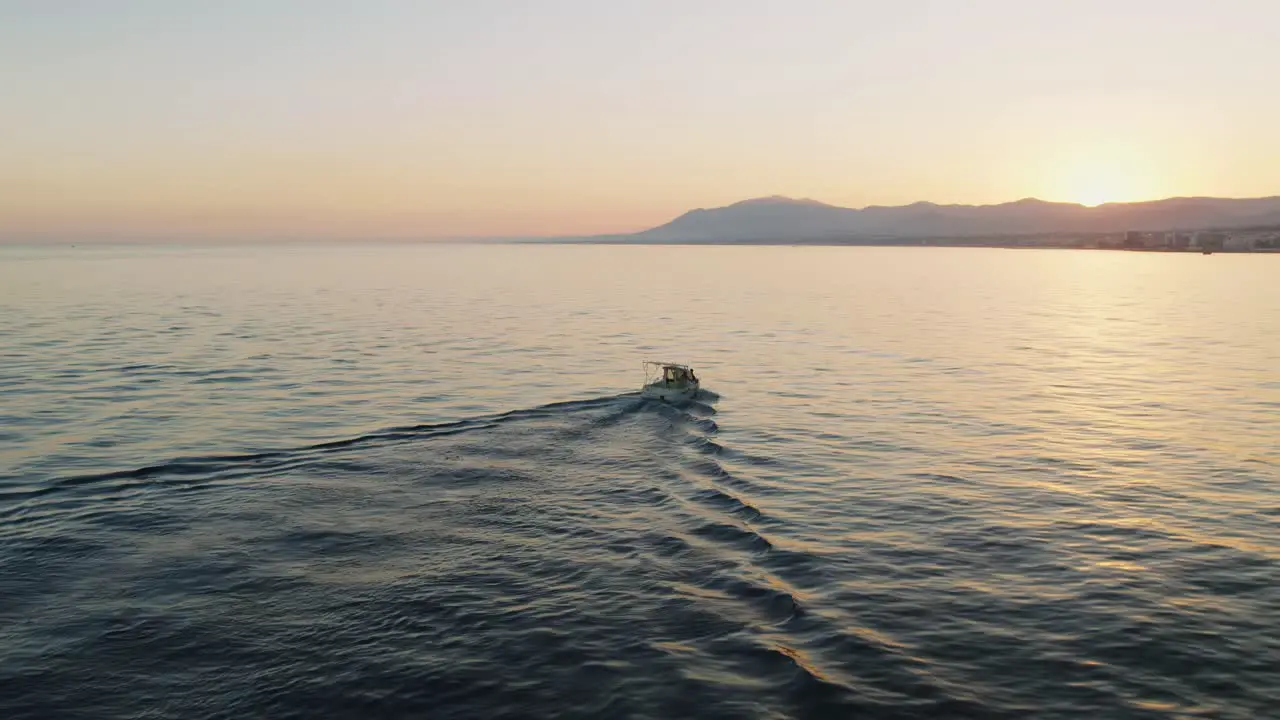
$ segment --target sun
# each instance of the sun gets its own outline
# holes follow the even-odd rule
[[[1088,207],[1096,207],[1104,204],[1135,202],[1159,196],[1161,174],[1157,171],[1158,161],[1132,147],[1104,141],[1100,141],[1092,147],[1075,146],[1063,147],[1052,163],[1047,179],[1056,197]]]
[[[1133,199],[1140,191],[1134,175],[1117,169],[1100,167],[1091,172],[1077,172],[1065,185],[1064,194],[1074,202],[1087,207],[1096,207],[1103,204],[1115,202],[1125,202]]]
[[[1060,184],[1061,190],[1060,197],[1087,207],[1095,207],[1109,203],[1133,202],[1151,195],[1149,185],[1142,173],[1110,168],[1105,169],[1101,168],[1093,172],[1083,172],[1073,173],[1074,177],[1065,178]]]
[[[1088,191],[1078,195],[1075,201],[1079,204],[1088,207],[1096,207],[1112,201],[1105,192]]]

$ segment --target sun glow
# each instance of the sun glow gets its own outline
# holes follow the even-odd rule
[[[1075,177],[1063,183],[1061,197],[1088,207],[1094,207],[1108,203],[1136,202],[1155,197],[1150,184],[1142,173],[1132,170],[1125,171],[1113,170],[1109,172],[1080,173]]]
[[[1088,207],[1095,207],[1110,202],[1114,202],[1110,198],[1108,194],[1095,191],[1088,191],[1077,196],[1075,202]]]
[[[1148,151],[1145,146],[1131,139],[1098,137],[1056,147],[1047,178],[1058,198],[1090,207],[1111,203],[1139,202],[1164,196],[1169,188],[1160,187],[1166,174],[1160,157]]]
[[[1151,188],[1144,172],[1136,166],[1125,167],[1099,162],[1094,168],[1081,168],[1063,179],[1063,191],[1062,195],[1080,204],[1091,207],[1114,202],[1130,202],[1139,201],[1151,197]]]

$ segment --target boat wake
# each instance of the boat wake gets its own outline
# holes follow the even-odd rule
[[[35,679],[0,702],[0,709],[100,707],[110,716],[113,699],[101,675],[103,653],[133,659],[113,666],[110,680],[191,708],[212,706],[270,676],[280,684],[254,703],[269,714],[317,712],[379,688],[365,711],[469,715],[552,711],[568,698],[607,716],[620,703],[644,702],[668,717],[687,716],[689,706],[734,714],[737,694],[725,694],[716,677],[745,678],[797,710],[843,712],[869,707],[838,663],[823,668],[823,643],[853,644],[888,667],[905,662],[893,648],[849,635],[806,607],[802,588],[822,577],[822,559],[772,537],[786,525],[763,510],[755,496],[767,494],[743,471],[725,465],[736,455],[716,441],[714,397],[707,393],[682,408],[630,394],[554,404],[446,423],[403,426],[292,449],[184,458],[138,468],[8,487],[0,499],[1,583],[11,608],[29,619],[0,660]],[[37,644],[57,631],[74,637],[64,648],[43,652]],[[83,618],[78,630],[58,630],[70,616]],[[108,577],[115,592],[100,593]]]
[[[286,449],[236,454],[173,458],[163,463],[125,470],[65,477],[52,480],[39,490],[28,491],[27,496],[38,496],[81,485],[124,480],[144,480],[216,475],[223,472],[247,469],[255,472],[292,465],[350,449],[427,439],[496,428],[504,423],[551,417],[559,414],[610,407],[620,415],[639,410],[643,404],[635,393],[583,400],[561,402],[498,414],[447,422],[390,427],[359,436]],[[11,491],[7,494],[0,493],[0,501],[24,497],[23,493]]]

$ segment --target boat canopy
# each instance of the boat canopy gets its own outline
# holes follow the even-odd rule
[[[650,374],[650,368],[654,368],[658,371],[657,376],[662,380],[669,382],[680,382],[691,381],[695,378],[692,368],[684,364],[667,362],[651,361],[645,361],[644,364],[647,378]]]

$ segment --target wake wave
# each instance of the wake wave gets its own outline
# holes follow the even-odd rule
[[[226,597],[229,591],[268,610],[248,635],[271,642],[245,650],[250,668],[283,677],[319,675],[314,663],[292,664],[278,647],[312,647],[317,661],[379,677],[369,665],[409,638],[431,646],[442,678],[479,666],[495,678],[511,672],[541,688],[560,688],[557,668],[582,666],[581,658],[621,658],[638,684],[619,697],[666,697],[670,684],[652,669],[688,665],[718,676],[735,676],[808,715],[838,715],[869,708],[857,700],[869,665],[921,698],[948,698],[933,682],[914,679],[904,650],[849,631],[812,590],[830,581],[830,559],[795,537],[750,469],[772,461],[726,447],[707,399],[676,407],[630,393],[550,404],[452,421],[388,427],[348,438],[257,452],[177,458],[136,468],[58,478],[0,494],[0,536],[6,540],[13,577],[36,577],[35,568],[61,567],[64,577],[110,578],[133,598]],[[100,581],[55,595],[102,619],[117,611],[95,593]],[[44,589],[34,584],[15,596],[43,626],[54,627],[64,613],[46,608]],[[235,634],[246,621],[242,612],[223,618],[215,601],[199,616],[212,638]],[[167,652],[174,642],[131,633],[138,656]],[[410,698],[421,690],[383,678],[379,681]],[[637,626],[672,642],[638,643]],[[688,693],[704,685],[686,679]]]
[[[361,435],[290,448],[233,454],[175,457],[163,462],[129,469],[60,477],[35,485],[0,487],[0,519],[20,511],[20,507],[3,508],[4,503],[19,503],[85,487],[108,484],[123,488],[149,483],[176,483],[195,484],[233,476],[257,476],[300,467],[324,460],[328,455],[357,448],[408,442],[495,429],[506,424],[523,421],[570,416],[597,409],[613,410],[589,419],[589,426],[602,427],[615,424],[627,416],[644,410],[671,413],[671,417],[698,421],[693,414],[672,406],[640,398],[636,392],[586,399],[565,401],[453,421],[389,427]],[[690,408],[702,414],[715,411],[709,406]]]

